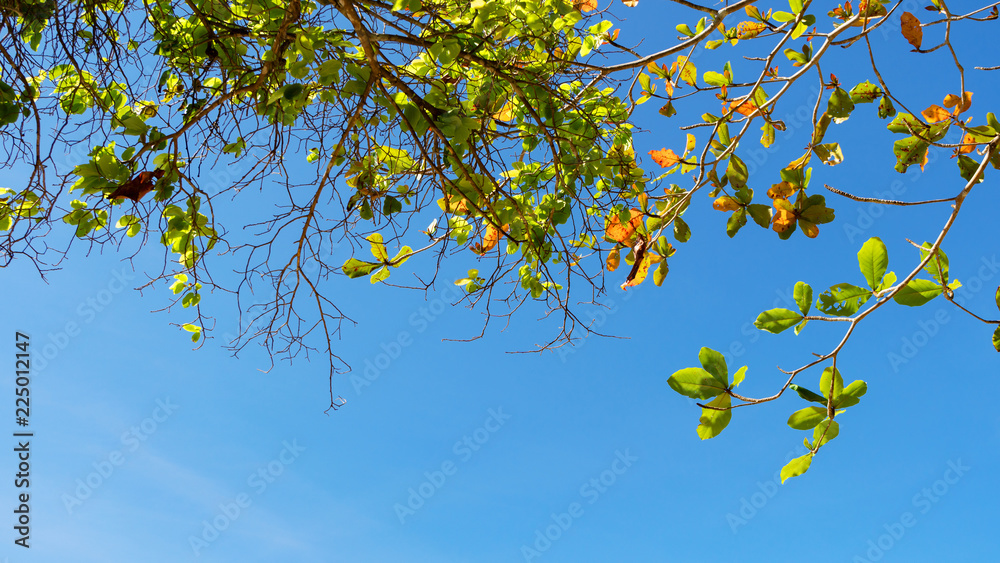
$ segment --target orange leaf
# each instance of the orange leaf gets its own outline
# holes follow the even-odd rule
[[[943,102],[946,108],[954,108],[953,113],[957,115],[967,110],[971,107],[971,98],[973,94],[972,92],[964,92],[962,100],[960,102],[958,95],[950,94],[945,97]]]
[[[650,267],[654,262],[652,253],[646,253],[643,257],[638,269],[636,272],[634,277],[626,281],[621,287],[624,291],[628,287],[637,286],[642,283],[647,275]]]
[[[574,8],[575,8],[584,13],[596,10],[598,7],[598,0],[574,0]]]
[[[491,224],[487,226],[484,236],[482,244],[478,244],[473,247],[473,251],[481,255],[496,247],[503,235],[502,231]],[[503,231],[506,231],[509,227],[509,225],[503,225]]]
[[[649,153],[655,162],[664,168],[672,166],[680,162],[681,157],[677,155],[670,149],[663,148],[665,149],[649,151]]]
[[[937,105],[932,105],[920,113],[928,123],[934,123],[943,121],[949,118],[951,114],[945,109]]]
[[[752,116],[757,109],[758,109],[755,103],[751,99],[746,101],[734,101],[730,103],[729,109],[748,117]]]
[[[775,199],[774,204],[775,210],[772,221],[772,229],[776,232],[780,233],[792,227],[796,221],[794,210],[786,199]]]
[[[957,148],[957,152],[960,154],[964,154],[971,153],[975,149],[976,141],[971,135],[967,133],[963,138],[962,141],[963,146]]]
[[[901,16],[900,21],[902,34],[906,40],[918,50],[920,49],[922,41],[922,30],[920,22],[914,15],[909,12],[904,12]]]
[[[630,213],[630,220],[626,225],[622,226],[617,215],[612,215],[606,228],[606,236],[615,242],[629,246],[632,246],[634,236],[636,231],[642,223],[643,214],[639,209],[633,208]]]

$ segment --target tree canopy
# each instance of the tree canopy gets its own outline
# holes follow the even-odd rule
[[[701,366],[676,370],[667,382],[677,392],[700,402],[699,436],[712,439],[728,425],[735,408],[770,402],[790,390],[811,404],[791,414],[789,426],[809,432],[807,453],[782,469],[782,479],[805,473],[818,449],[840,433],[836,418],[866,393],[865,381],[844,382],[836,362],[858,324],[887,305],[919,306],[939,297],[985,323],[981,341],[1000,350],[998,310],[970,311],[954,298],[960,283],[950,275],[943,245],[966,200],[999,164],[1000,123],[992,112],[973,110],[973,92],[990,84],[992,67],[966,68],[952,34],[975,34],[997,17],[996,3],[957,13],[943,0],[930,0],[915,14],[916,2],[863,1],[830,7],[797,0],[784,4],[739,0],[722,7],[675,0],[688,16],[656,37],[627,37],[614,23],[642,12],[641,2],[581,0],[299,0],[71,1],[0,0],[0,133],[6,164],[26,180],[0,189],[0,250],[4,262],[29,260],[43,276],[61,266],[70,246],[113,249],[124,256],[163,251],[163,268],[149,283],[191,316],[181,327],[197,343],[212,335],[212,314],[228,314],[207,295],[235,294],[245,330],[228,343],[235,351],[257,340],[279,358],[319,349],[329,361],[331,409],[344,404],[335,390],[351,361],[335,345],[352,306],[337,300],[335,287],[346,277],[421,289],[452,283],[464,289],[463,302],[486,313],[486,324],[527,309],[559,320],[557,332],[539,350],[562,347],[601,328],[578,312],[580,303],[600,303],[610,286],[664,285],[670,259],[693,235],[685,213],[725,213],[729,238],[748,227],[773,231],[776,246],[793,236],[815,238],[837,220],[835,207],[937,205],[945,209],[937,237],[919,244],[899,275],[889,270],[886,244],[872,237],[857,249],[861,276],[821,291],[802,281],[794,286],[795,307],[762,311],[754,324],[763,331],[800,333],[810,321],[840,323],[843,338],[805,365],[786,371],[787,381],[766,397],[747,397],[737,390],[748,368],[731,373],[722,353],[705,347],[698,354]],[[935,198],[903,201],[826,185],[827,169],[851,166],[836,129],[848,119],[897,135],[887,167],[901,174],[936,165],[937,153],[951,154],[958,170]],[[949,56],[935,59],[941,102],[925,108],[913,105],[912,90],[885,81],[878,48],[903,42],[914,57]],[[752,159],[793,129],[811,132],[797,159],[767,168]],[[444,260],[476,261],[462,279],[439,279]],[[810,100],[796,125],[783,121],[791,91]],[[659,147],[634,143],[638,130],[670,130]],[[353,258],[335,262],[328,257],[332,248],[352,248]],[[706,50],[730,60],[706,65],[695,58]],[[269,299],[248,308],[248,295],[263,288]],[[836,78],[846,72],[868,77],[849,85]],[[252,201],[255,217],[233,210]],[[217,273],[236,268],[236,284]],[[653,119],[643,105],[660,106]]]

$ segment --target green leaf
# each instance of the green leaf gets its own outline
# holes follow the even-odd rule
[[[828,143],[813,146],[813,150],[823,163],[832,166],[839,164],[845,160],[839,143]]]
[[[834,420],[827,419],[823,421],[814,428],[813,433],[813,442],[815,448],[821,447],[835,438],[839,435],[839,424]]]
[[[816,307],[828,315],[846,317],[856,313],[860,308],[872,295],[871,291],[851,284],[844,283],[831,286],[829,290],[820,294]]]
[[[738,387],[745,377],[746,372],[749,366],[743,366],[733,375],[733,380],[732,387]]]
[[[846,120],[854,109],[854,103],[850,95],[838,86],[831,95],[828,104],[827,113],[837,122]]]
[[[706,405],[727,410],[719,410],[703,408],[698,427],[696,429],[697,433],[702,440],[710,439],[720,434],[726,427],[729,423],[732,417],[731,404],[731,397],[727,394],[721,394]]]
[[[350,258],[342,265],[342,271],[350,278],[356,278],[368,275],[374,270],[380,266],[380,264],[362,261],[354,258]]]
[[[186,324],[182,325],[182,329],[192,333],[191,338],[192,342],[197,342],[200,338],[202,327],[189,323]]]
[[[292,100],[300,95],[303,90],[303,85],[299,83],[295,83],[291,84],[287,84],[283,89],[283,97],[287,100]]]
[[[722,74],[712,71],[708,71],[703,74],[703,79],[707,84],[718,87],[730,85],[730,81]]]
[[[402,205],[400,201],[394,197],[389,195],[384,196],[383,210],[383,214],[388,215],[402,211]]]
[[[787,479],[801,475],[807,472],[810,466],[813,455],[814,454],[810,453],[794,459],[787,463],[782,469],[780,475],[783,484]]]
[[[949,280],[949,264],[948,259],[944,251],[939,248],[925,265],[923,269],[935,280],[941,284],[947,285]],[[920,250],[922,261],[930,253],[930,249],[933,245],[928,242],[924,242]]]
[[[886,271],[888,262],[887,250],[885,244],[877,237],[873,237],[864,243],[858,255],[860,269],[871,289],[877,290],[882,279]]]
[[[811,307],[813,292],[811,286],[803,282],[800,281],[795,284],[793,291],[793,297],[803,316],[807,316]]]
[[[748,179],[748,170],[745,164],[736,155],[732,155],[730,158],[726,174],[726,176],[734,189],[738,189],[744,187]]]
[[[826,367],[822,373],[820,383],[820,390],[824,397],[830,398],[831,384],[833,387],[833,398],[835,402],[841,395],[844,389],[843,380],[839,370],[835,370],[831,367]]]
[[[865,381],[857,380],[844,388],[842,393],[837,398],[834,403],[834,408],[847,408],[855,405],[859,403],[861,398],[867,391],[867,385]]]
[[[117,228],[127,228],[126,235],[129,237],[134,237],[141,231],[141,222],[137,217],[130,215],[123,215],[116,224]]]
[[[1000,326],[998,326],[993,335],[992,339],[992,343],[995,349],[1000,353]]]
[[[724,387],[728,385],[728,368],[724,356],[719,352],[706,347],[702,347],[699,353],[699,360],[705,370],[707,371]]]
[[[684,368],[676,372],[668,378],[668,385],[677,392],[685,396],[696,399],[707,399],[715,397],[725,391],[726,385],[721,383],[709,372],[701,368]]]
[[[942,293],[942,287],[937,283],[933,281],[921,279],[913,279],[902,288],[894,295],[893,299],[901,305],[910,306],[922,306]]]
[[[883,95],[882,89],[869,81],[865,81],[852,88],[849,93],[852,101],[856,104],[861,103],[872,103],[877,99]]]
[[[897,113],[892,102],[888,96],[883,96],[879,104],[878,109],[878,114],[879,118],[884,119],[894,116]]]
[[[770,206],[762,204],[749,204],[746,209],[749,214],[757,224],[763,228],[768,229],[770,226],[771,217]]]
[[[896,283],[897,279],[895,273],[891,271],[885,274],[877,289],[880,292],[886,289],[892,287]]]
[[[686,242],[690,239],[691,233],[690,229],[686,222],[679,217],[675,217],[673,224],[673,232],[675,237],[678,242]]]
[[[792,327],[797,324],[803,319],[802,315],[793,311],[782,308],[776,308],[761,313],[754,322],[756,328],[777,334]]]
[[[799,430],[808,430],[813,428],[823,420],[827,414],[826,408],[810,406],[799,410],[793,413],[789,418],[787,423],[791,428]]]
[[[998,286],[997,291],[995,297],[995,299],[998,310],[1000,310],[1000,286]]]
[[[827,404],[827,400],[823,397],[810,390],[796,384],[792,384],[788,387],[796,392],[800,397],[808,401],[814,402],[825,405]]]
[[[734,212],[727,222],[727,235],[731,238],[735,236],[742,227],[746,225],[746,208],[741,207]]]

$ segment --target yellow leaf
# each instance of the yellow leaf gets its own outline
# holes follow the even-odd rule
[[[652,253],[646,253],[642,260],[634,278],[625,282],[621,287],[624,291],[628,287],[637,286],[643,282],[648,273],[650,267],[654,262]]]
[[[501,109],[492,116],[495,120],[499,121],[508,122],[512,120],[514,116],[514,107],[512,103],[508,102],[507,101]]]
[[[664,168],[672,166],[680,162],[681,158],[670,149],[663,148],[665,149],[649,151],[649,153],[655,162]]]
[[[950,94],[945,97],[943,103],[946,108],[954,108],[953,113],[957,115],[967,110],[971,107],[971,98],[973,94],[972,92],[964,92],[962,100],[960,102],[958,95]]]
[[[575,8],[584,13],[596,10],[598,7],[598,0],[574,0],[574,8]]]
[[[730,196],[721,196],[713,202],[713,208],[716,210],[725,212],[734,211],[740,207],[739,202]]]
[[[627,7],[636,7],[638,3],[638,0],[622,0],[622,3]]]
[[[920,113],[928,123],[934,123],[943,121],[949,118],[951,114],[945,109],[937,105],[932,105]]]
[[[753,22],[745,21],[738,24],[736,37],[741,40],[746,39],[750,39],[758,35],[766,29],[766,25],[759,22]]]
[[[615,247],[609,254],[606,261],[606,266],[608,271],[611,272],[615,271],[618,267],[620,263],[620,255],[619,248]]]
[[[767,192],[768,197],[772,199],[786,199],[794,193],[794,188],[788,181],[783,181],[777,184],[773,184],[771,188]]]
[[[900,21],[902,34],[906,40],[918,50],[920,49],[922,41],[922,30],[920,21],[914,15],[909,12],[904,12],[901,16]]]
[[[677,61],[672,64],[671,69],[671,75],[680,70],[679,78],[690,85],[694,86],[696,81],[697,74],[697,70],[694,64],[689,61],[687,57],[683,56],[678,56]]]

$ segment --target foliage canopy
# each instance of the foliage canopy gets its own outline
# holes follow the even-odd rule
[[[231,345],[236,350],[257,339],[276,355],[290,356],[318,345],[330,360],[332,408],[337,408],[333,377],[344,366],[333,344],[347,314],[325,288],[334,275],[385,283],[402,267],[415,268],[421,289],[453,282],[466,290],[466,301],[491,317],[511,315],[529,300],[562,317],[561,329],[543,349],[571,344],[574,333],[597,330],[574,311],[574,303],[600,301],[608,278],[627,287],[665,282],[669,258],[692,237],[684,212],[709,205],[728,216],[724,229],[731,238],[749,224],[774,231],[777,238],[814,237],[836,218],[828,190],[849,206],[853,201],[898,206],[951,204],[938,237],[917,246],[920,259],[899,276],[888,270],[887,246],[874,237],[857,253],[863,283],[840,283],[818,293],[804,281],[794,286],[796,308],[762,311],[755,324],[761,331],[798,333],[811,321],[841,321],[847,326],[840,344],[794,371],[772,397],[750,398],[736,392],[748,368],[730,374],[722,353],[703,347],[700,366],[678,370],[667,381],[672,389],[703,403],[698,436],[713,438],[729,424],[734,408],[772,401],[790,389],[812,405],[793,412],[787,424],[813,434],[804,440],[810,452],[782,469],[782,479],[805,473],[818,449],[839,434],[837,417],[866,394],[865,381],[843,382],[836,359],[859,322],[889,303],[916,307],[940,296],[951,302],[960,283],[951,277],[942,244],[966,200],[992,167],[1000,169],[1000,123],[992,113],[971,111],[973,95],[951,33],[997,19],[996,4],[956,15],[944,0],[930,0],[920,19],[897,2],[867,0],[826,10],[805,0],[788,0],[788,6],[741,0],[719,9],[679,0],[690,21],[647,41],[627,40],[612,22],[643,10],[635,0],[604,6],[594,0],[262,0],[108,1],[1,0],[0,133],[8,167],[28,167],[24,184],[0,189],[0,250],[5,264],[16,258],[32,261],[42,274],[59,265],[65,253],[56,240],[140,252],[163,246],[169,259],[150,285],[166,286],[192,319],[181,327],[198,343],[210,330],[201,296],[217,289],[245,297],[257,283],[268,287],[269,302],[248,314],[266,328],[243,331]],[[952,151],[958,169],[951,197],[924,201],[886,201],[822,185],[823,169],[846,160],[834,126],[851,118],[896,133],[894,170],[923,169],[934,151]],[[919,56],[946,49],[955,61],[950,90],[939,105],[915,109],[880,74],[871,37],[888,29]],[[771,171],[747,164],[746,147],[768,148],[788,129],[777,113],[790,90],[814,86],[807,127],[812,137],[799,158]],[[684,146],[637,148],[635,109],[654,100],[664,124],[681,126]],[[857,84],[843,84],[820,63],[835,49],[870,78]],[[480,264],[460,280],[436,280],[441,261],[472,252]],[[255,218],[233,215],[229,202],[255,197],[280,198]],[[241,282],[230,287],[211,274],[227,257],[240,265]],[[731,50],[733,60],[713,68],[696,68],[696,52]],[[344,263],[325,259],[337,244],[357,251]],[[815,366],[821,373],[813,392],[796,377]],[[999,325],[997,311],[965,311],[989,325]],[[82,158],[68,164],[56,156],[76,146]],[[1000,326],[983,336],[1000,352]],[[720,109],[699,114],[705,99]],[[944,142],[958,130],[960,142]]]

